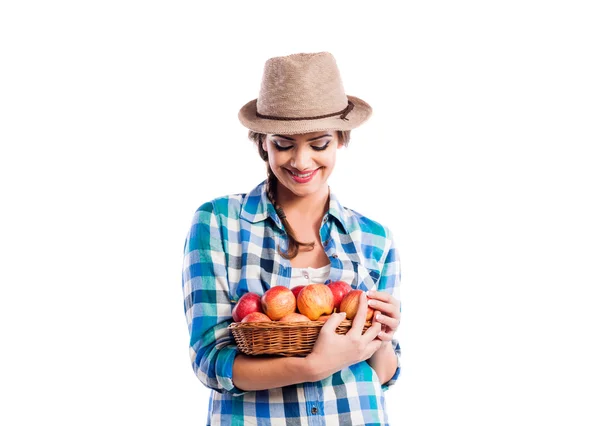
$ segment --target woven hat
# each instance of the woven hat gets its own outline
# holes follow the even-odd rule
[[[346,95],[335,59],[331,53],[322,52],[318,53],[301,53],[268,59],[265,64],[259,96],[242,107],[237,117],[245,127],[256,132],[275,134],[297,134],[325,130],[350,130],[359,126],[369,118],[372,112],[371,106],[359,98]]]

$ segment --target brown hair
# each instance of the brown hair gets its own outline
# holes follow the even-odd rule
[[[277,202],[277,178],[271,169],[268,160],[268,153],[263,149],[262,144],[267,135],[263,133],[258,133],[250,130],[248,134],[249,139],[254,142],[257,146],[259,154],[262,160],[266,162],[267,170],[267,195],[269,199],[274,206],[277,213],[281,220],[288,237],[288,247],[285,253],[278,246],[278,251],[280,255],[287,259],[294,259],[298,254],[300,247],[309,247],[309,251],[314,248],[315,242],[306,243],[298,241],[293,230],[286,217],[282,209]],[[343,131],[337,130],[337,135],[338,139],[344,146],[348,145],[350,138],[350,130]]]

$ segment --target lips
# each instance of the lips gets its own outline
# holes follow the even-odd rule
[[[291,170],[287,169],[286,170],[290,175],[295,182],[300,183],[306,183],[310,181],[314,176],[319,169],[316,169],[310,172],[300,173],[292,172]]]

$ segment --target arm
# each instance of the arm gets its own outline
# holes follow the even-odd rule
[[[244,393],[241,389],[236,388],[232,380],[232,369],[237,350],[235,343],[227,328],[232,321],[231,314],[231,307],[221,229],[213,203],[205,203],[196,212],[185,245],[182,278],[185,313],[190,336],[189,351],[193,370],[200,381],[206,386],[219,392]]]
[[[395,349],[392,343],[388,341],[389,342],[384,342],[380,349],[367,361],[369,364],[375,371],[379,379],[381,384],[391,385],[390,381],[395,375],[397,371],[399,374],[399,366]]]
[[[234,365],[234,381],[237,387],[248,390],[259,390],[306,382],[320,381],[344,368],[369,358],[380,348],[382,343],[377,336],[382,327],[378,323],[371,327],[362,335],[362,331],[366,319],[367,309],[366,295],[362,295],[358,311],[350,329],[346,335],[338,335],[335,330],[345,318],[345,313],[335,313],[330,317],[322,328],[311,353],[305,358],[257,358],[237,355]]]
[[[233,381],[236,387],[248,391],[269,389],[291,385],[306,382],[316,381],[305,358],[293,357],[276,357],[260,358],[238,354],[235,359],[233,367]]]
[[[387,229],[389,247],[384,258],[385,259],[379,284],[379,291],[369,291],[369,304],[375,311],[375,319],[379,313],[377,321],[382,325],[382,332],[378,338],[383,341],[382,347],[367,361],[376,372],[381,383],[386,389],[395,383],[400,373],[400,345],[393,337],[400,323],[400,305],[399,298],[400,268],[398,255],[391,233]]]
[[[240,395],[247,391],[260,390],[317,380],[305,358],[294,357],[286,358],[277,357],[263,358],[246,356],[238,352],[235,342],[227,328],[232,322],[230,295],[226,269],[226,261],[219,217],[213,203],[206,203],[196,211],[190,231],[187,237],[184,251],[183,284],[186,317],[190,336],[190,355],[194,372],[200,381],[206,386],[219,392],[230,392],[236,395]]]

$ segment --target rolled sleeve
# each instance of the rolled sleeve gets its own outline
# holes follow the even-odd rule
[[[232,323],[232,306],[228,284],[226,259],[218,216],[212,203],[206,203],[197,210],[185,243],[182,279],[185,312],[190,338],[190,357],[195,374],[204,385],[218,392],[228,392],[239,395],[245,392],[234,386],[232,377],[234,359],[238,352],[236,345],[227,327]]]
[[[385,392],[390,386],[394,385],[399,378],[401,370],[400,361],[400,346],[397,340],[393,339],[392,342],[397,358],[397,367],[395,372],[393,376],[389,381],[382,385],[382,388]]]
[[[395,243],[394,238],[390,230],[386,227],[386,234],[388,248],[383,256],[384,262],[380,279],[378,286],[378,291],[385,291],[391,294],[396,300],[400,301],[400,280],[401,276],[399,255]],[[386,390],[391,386],[395,384],[399,377],[401,369],[400,362],[401,350],[399,342],[395,337],[391,342],[397,357],[397,368],[393,376],[389,381],[382,385],[382,389]]]

